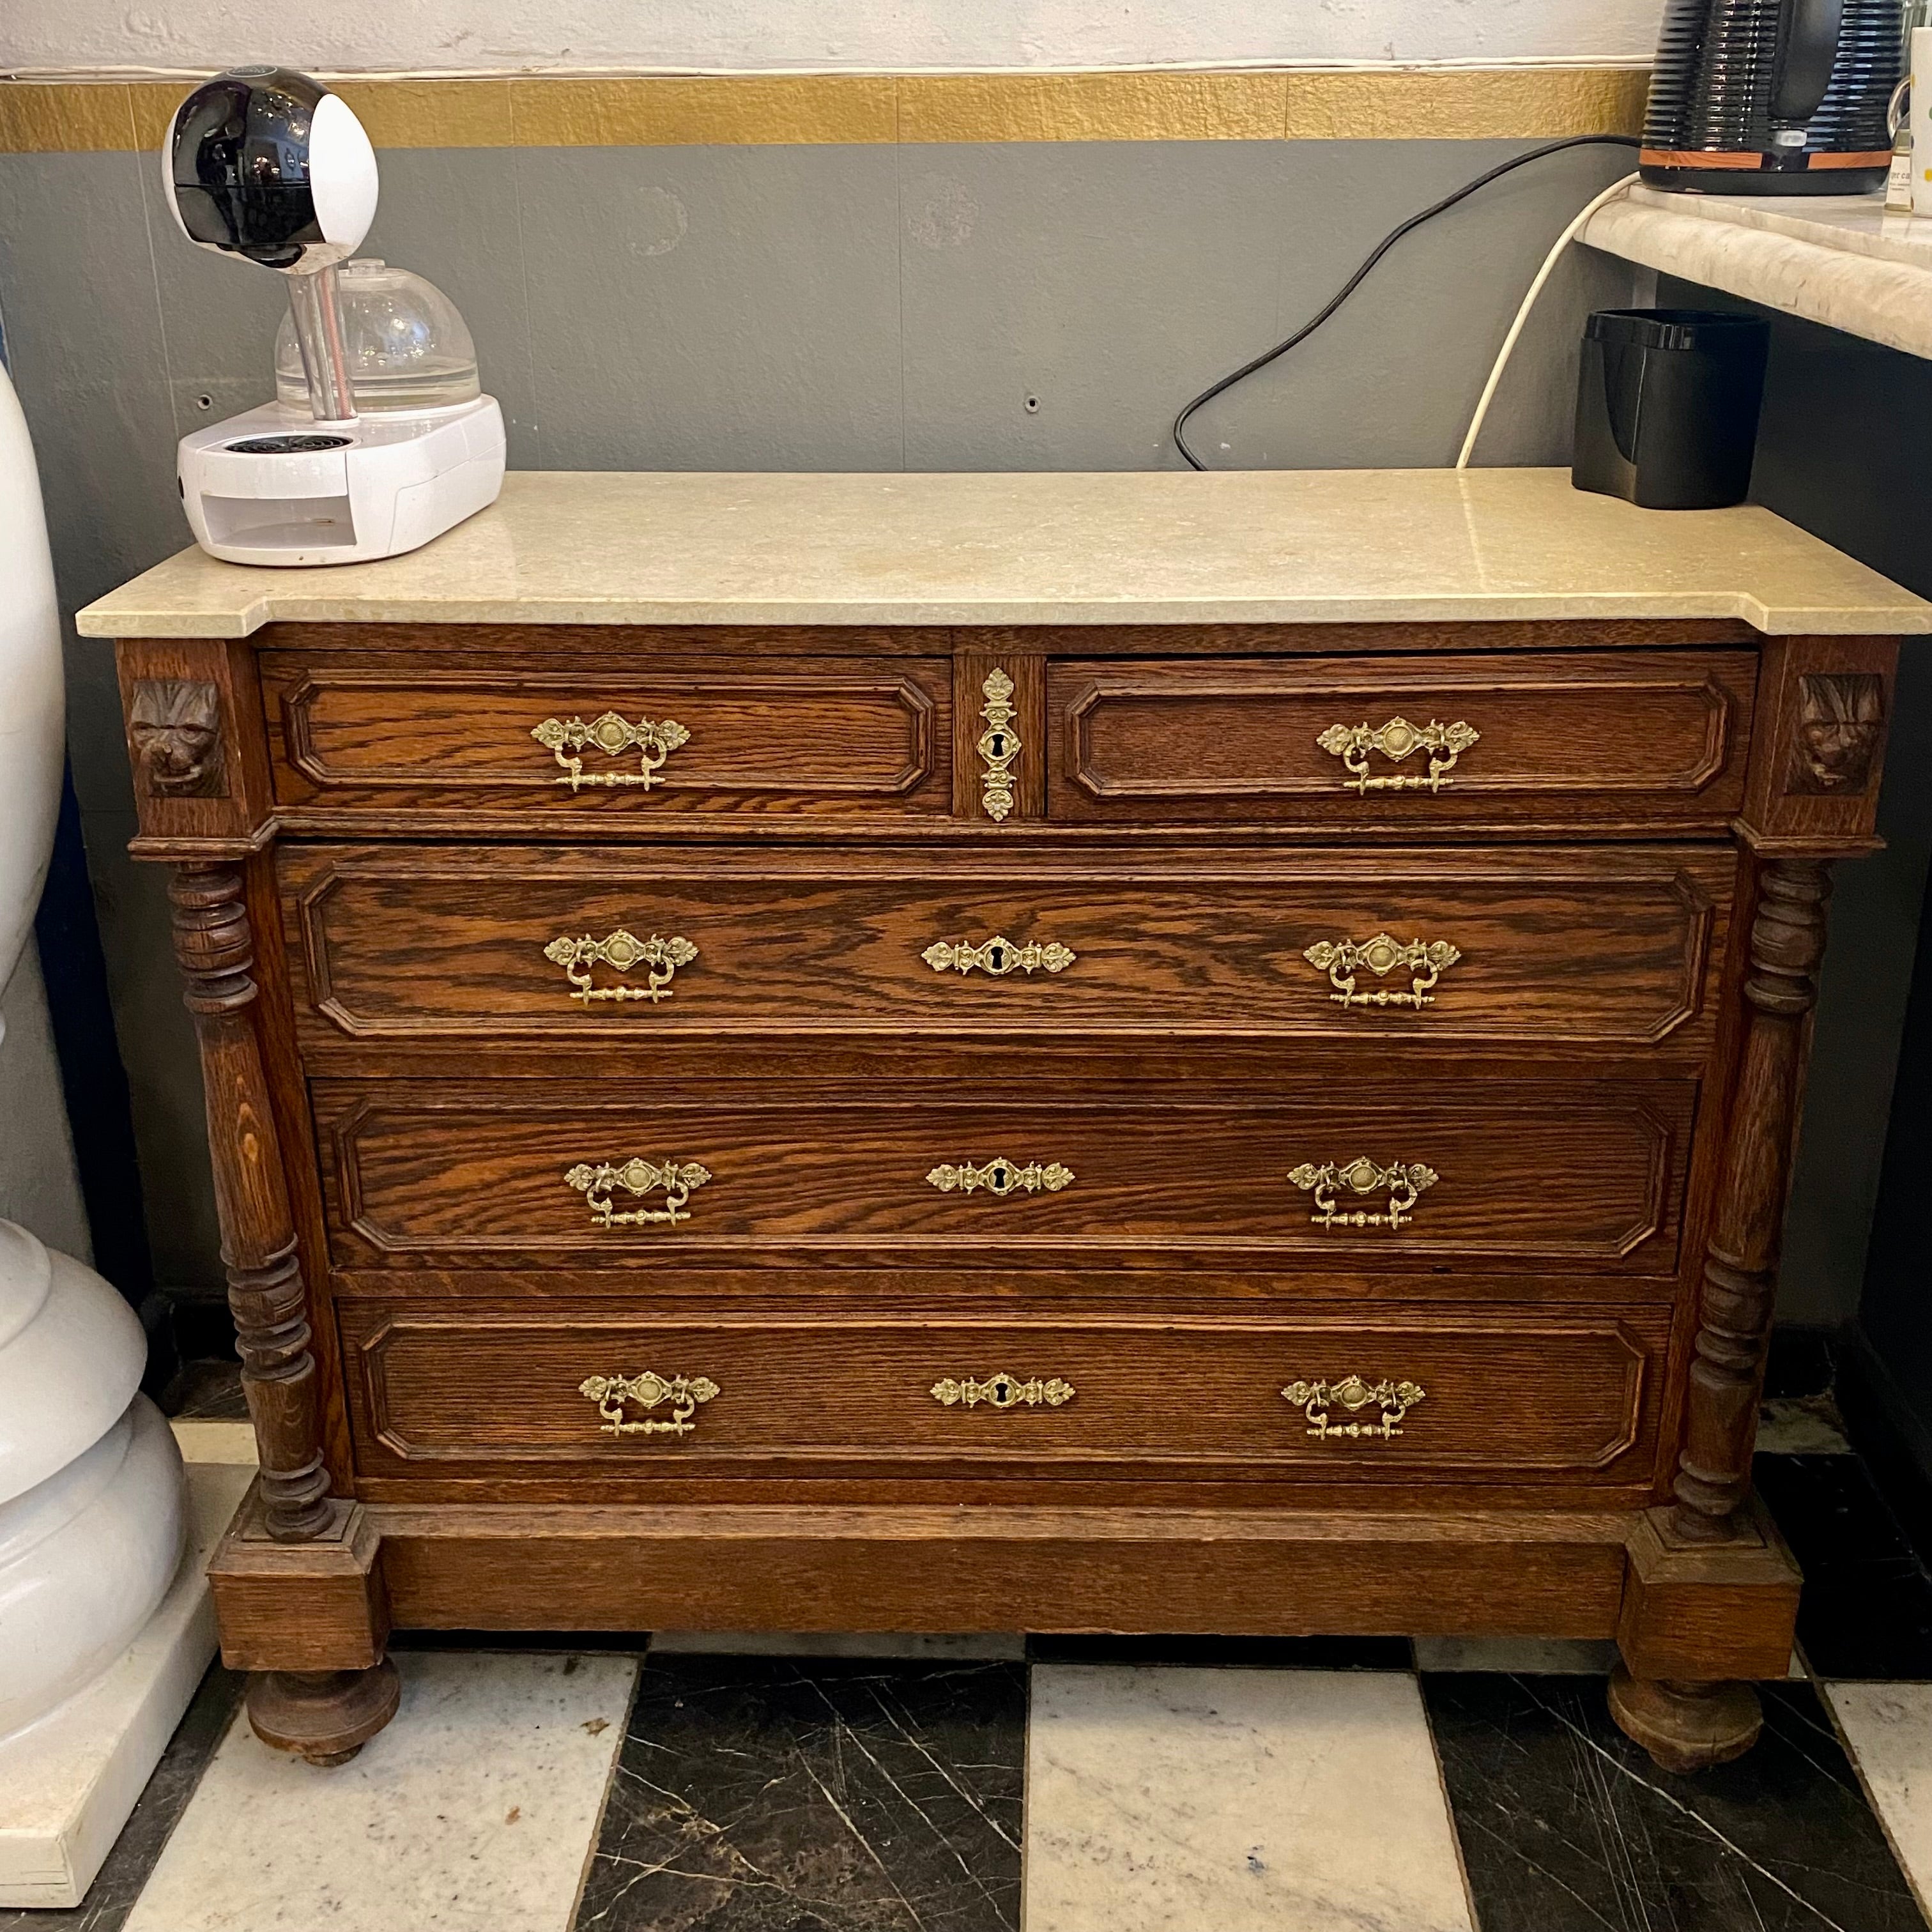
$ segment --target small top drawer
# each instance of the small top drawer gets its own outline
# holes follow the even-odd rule
[[[1255,661],[1058,661],[1048,667],[1048,704],[1054,755],[1048,782],[1048,816],[1084,823],[1208,820],[1304,823],[1339,829],[1479,828],[1523,832],[1546,826],[1681,832],[1720,828],[1742,806],[1756,662],[1754,652],[1736,650]]]
[[[951,808],[950,662],[941,658],[649,663],[614,671],[609,658],[567,653],[538,662],[478,670],[422,656],[394,666],[352,653],[266,652],[260,663],[278,803],[388,812],[452,811],[596,827],[692,814],[892,818],[946,813]]]

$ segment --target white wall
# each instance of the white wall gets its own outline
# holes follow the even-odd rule
[[[0,0],[0,68],[44,70],[111,68],[206,68],[267,58],[326,72],[362,70],[991,68],[1312,61],[1490,62],[1527,58],[1647,60],[1653,50],[1662,0],[316,0],[270,10],[240,0]]]

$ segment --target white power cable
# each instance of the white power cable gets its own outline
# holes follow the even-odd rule
[[[1467,468],[1492,399],[1532,308],[1562,255],[1599,208],[1621,195],[1640,177],[1634,172],[1612,184],[1588,202],[1568,225],[1551,248],[1528,290],[1504,339],[1483,391],[1454,467],[1459,470]]]

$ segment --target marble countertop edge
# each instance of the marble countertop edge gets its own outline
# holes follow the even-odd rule
[[[76,625],[84,637],[244,638],[273,622],[433,625],[978,627],[1742,620],[1763,633],[1932,632],[1932,604],[1761,507],[1665,514],[1573,489],[1567,469],[1481,470],[897,473],[512,472],[499,502],[420,550],[364,565],[280,569],[226,564],[188,549],[80,611]]]
[[[893,601],[554,599],[538,596],[519,600],[509,612],[501,599],[437,599],[430,611],[407,599],[264,596],[247,607],[206,613],[82,613],[78,632],[87,638],[247,638],[271,622],[465,625],[512,622],[536,626],[1068,626],[1239,623],[1296,624],[1511,621],[1738,620],[1765,634],[1917,634],[1932,633],[1932,604],[1873,608],[1769,607],[1746,592],[1606,593],[1584,591],[1564,595],[1484,593],[1464,597],[1418,596],[1166,598]]]
[[[1774,228],[1743,215],[1726,220],[1720,212],[1658,206],[1653,201],[1628,199],[1606,205],[1592,217],[1581,237],[1588,245],[1633,262],[1823,326],[1837,328],[1922,358],[1932,358],[1932,267],[1876,252],[1863,238],[1837,238],[1822,224],[1814,240],[1792,232],[1795,222]]]

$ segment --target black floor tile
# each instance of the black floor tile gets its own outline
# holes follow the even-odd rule
[[[1481,1932],[1918,1932],[1925,1924],[1814,1690],[1796,1683],[1761,1686],[1767,1721],[1759,1744],[1736,1763],[1688,1777],[1664,1773],[1616,1730],[1606,1711],[1602,1679],[1442,1676],[1424,1679],[1424,1690]]]
[[[1028,1658],[1033,1662],[1351,1670],[1406,1670],[1412,1668],[1412,1653],[1407,1638],[1268,1637],[1191,1634],[1082,1636],[1040,1634],[1028,1638]]]
[[[1823,1678],[1932,1679],[1932,1579],[1873,1482],[1861,1457],[1842,1455],[1760,1455],[1754,1460],[1754,1479],[1805,1576],[1798,1618],[1798,1642],[1813,1671]]]
[[[1791,1399],[1825,1394],[1834,1388],[1836,1373],[1835,1331],[1808,1328],[1779,1327],[1773,1329],[1768,1351],[1764,1396],[1768,1399]]]
[[[131,1910],[239,1704],[245,1679],[218,1664],[212,1665],[104,1864],[80,1906],[69,1910],[0,1910],[0,1932],[118,1932]]]
[[[1014,1932],[1018,1924],[1025,1705],[1024,1667],[1014,1664],[937,1665],[682,1655],[646,1664],[577,1923],[580,1932]]]
[[[242,1390],[239,1362],[230,1360],[193,1361],[185,1364],[162,1394],[160,1406],[167,1414],[181,1420],[248,1420],[249,1412]]]
[[[402,1651],[457,1651],[520,1652],[567,1654],[591,1652],[643,1654],[647,1649],[650,1637],[647,1632],[556,1631],[417,1629],[393,1630],[388,1642],[389,1648]]]

